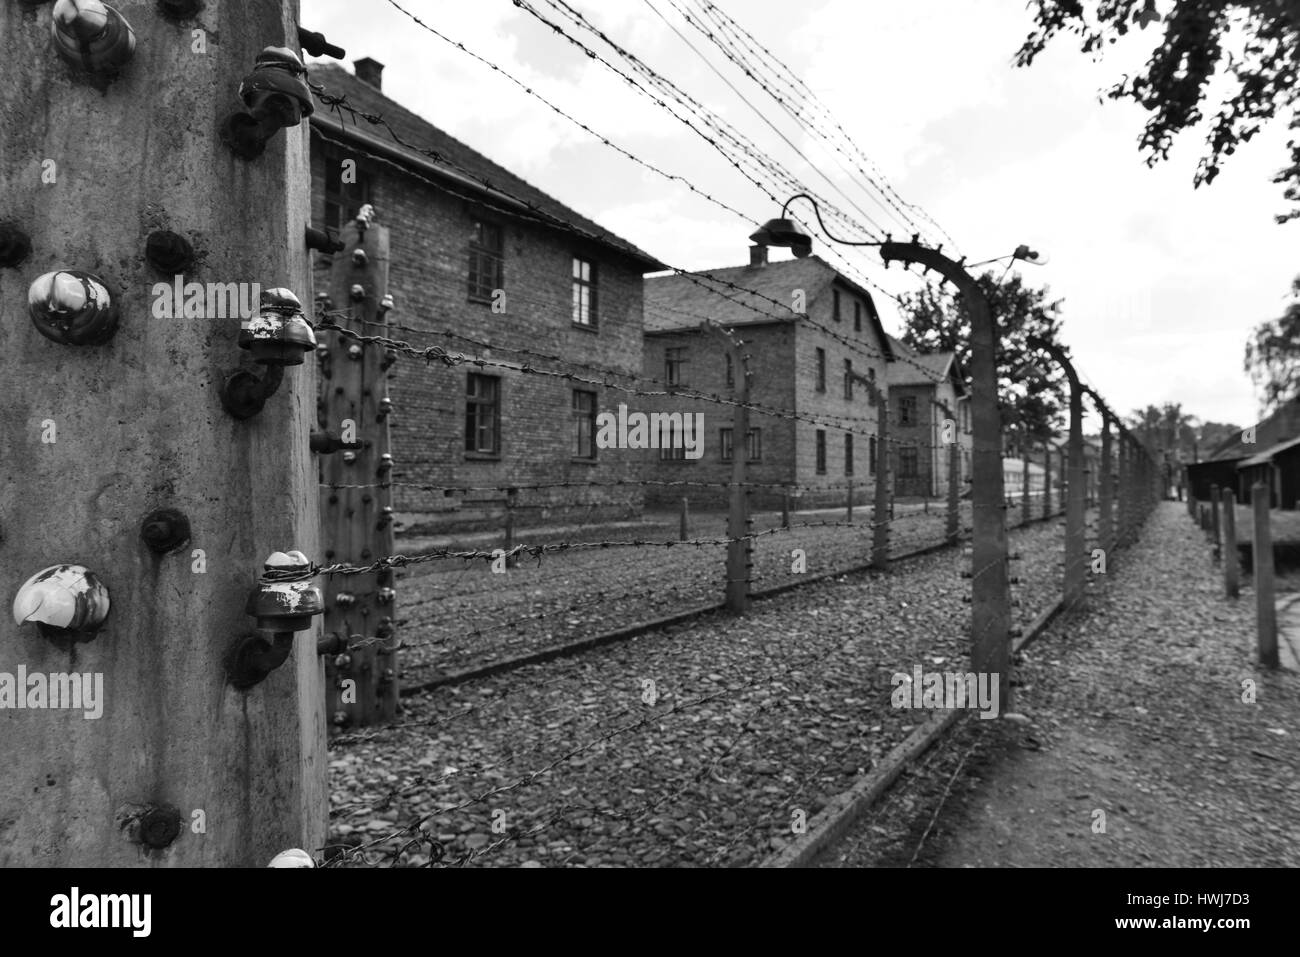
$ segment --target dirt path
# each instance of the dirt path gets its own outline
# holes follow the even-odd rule
[[[1211,563],[1205,540],[1179,504],[1166,503],[1152,516],[1141,543],[1113,557],[1110,578],[1092,583],[1086,602],[1028,648],[1013,680],[1020,681],[1013,707],[1028,720],[967,721],[913,772],[822,862],[822,866],[1239,866],[1300,866],[1300,675],[1293,671],[1266,672],[1256,664],[1253,595],[1248,586],[1236,602],[1223,598],[1219,567]],[[1242,699],[1251,681],[1255,703]]]

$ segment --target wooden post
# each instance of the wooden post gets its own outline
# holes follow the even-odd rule
[[[687,541],[689,537],[688,524],[688,498],[684,495],[681,500],[679,536],[680,541]],[[733,455],[734,453],[734,439],[733,441]]]
[[[790,494],[788,490],[784,490],[782,500],[782,527],[788,529],[790,526]]]
[[[1210,537],[1213,545],[1212,558],[1217,561],[1220,556],[1221,541],[1220,536],[1220,490],[1218,484],[1211,484],[1210,510],[1211,514]]]
[[[851,479],[847,480],[846,514],[847,522],[852,523],[854,519],[853,516],[853,484]]]
[[[1235,598],[1239,596],[1239,579],[1240,575],[1239,558],[1235,520],[1235,496],[1232,489],[1226,488],[1221,491],[1221,498],[1223,509],[1223,536],[1226,547],[1223,551],[1225,584],[1227,597]]]
[[[1252,486],[1253,524],[1253,555],[1254,585],[1256,600],[1259,662],[1266,667],[1275,668],[1279,665],[1274,584],[1274,566],[1270,522],[1270,482],[1257,482]]]
[[[365,565],[395,550],[391,518],[391,460],[388,417],[382,400],[387,396],[386,349],[373,343],[362,344],[336,331],[322,330],[318,337],[322,345],[320,425],[361,442],[361,449],[321,456],[321,473],[326,486],[385,485],[381,488],[328,488],[320,510],[327,559]],[[334,731],[394,720],[398,703],[395,597],[393,570],[330,578],[325,582],[325,633],[351,643],[346,653],[326,661],[326,704]],[[347,313],[330,321],[361,336],[386,335],[388,316],[382,304],[387,292],[389,261],[389,231],[385,226],[353,220],[341,230],[342,251],[334,255],[330,270],[330,299],[335,313]],[[507,509],[507,551],[510,547],[512,513]],[[364,264],[353,259],[357,249],[364,253]]]
[[[311,313],[312,294],[304,229],[310,206],[307,123],[277,131],[256,161],[237,159],[216,135],[224,117],[242,108],[237,90],[267,44],[296,48],[296,2],[211,3],[201,16],[178,27],[149,3],[125,8],[136,41],[134,57],[111,84],[77,75],[51,42],[51,5],[0,3],[0,56],[10,81],[0,86],[0,217],[29,237],[29,252],[0,273],[0,532],[0,575],[7,622],[0,643],[0,673],[85,678],[84,707],[5,710],[0,733],[0,867],[263,867],[279,852],[295,847],[318,853],[326,829],[325,736],[319,616],[274,649],[289,655],[260,682],[240,691],[229,682],[228,657],[257,624],[245,609],[271,552],[297,550],[319,563],[318,474],[309,447],[316,391],[314,360],[280,369],[256,365],[238,343],[242,320],[258,313],[259,289],[289,288]],[[29,576],[65,562],[85,566],[107,590],[110,607],[101,628],[74,645],[11,618],[12,603]],[[43,273],[77,269],[98,277],[119,311],[115,334],[96,344],[67,345],[42,336],[28,313],[28,289]],[[279,384],[256,414],[239,421],[222,408],[222,385],[239,368],[248,383]],[[197,263],[146,261],[146,242],[166,230],[201,250]],[[176,303],[175,282],[205,284]],[[152,248],[183,255],[177,242]],[[176,313],[189,302],[203,315]]]

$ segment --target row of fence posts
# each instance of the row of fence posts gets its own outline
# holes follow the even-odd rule
[[[1065,370],[1070,386],[1070,420],[1067,444],[1056,453],[1057,480],[1053,484],[1053,451],[1050,444],[1044,444],[1042,503],[1042,519],[1065,514],[1065,542],[1061,600],[1071,605],[1083,594],[1088,561],[1093,557],[1087,548],[1085,514],[1095,485],[1099,513],[1096,545],[1106,553],[1134,542],[1145,518],[1161,497],[1159,470],[1151,456],[1095,392],[1082,386],[1067,356],[1053,344],[1040,343]],[[749,609],[753,576],[753,527],[746,476],[750,373],[743,345],[730,331],[709,322],[704,328],[723,337],[732,352],[733,366],[740,369],[733,412],[732,476],[728,488],[726,607],[736,613]],[[871,519],[872,536],[869,567],[885,571],[889,562],[890,525],[893,515],[888,403],[886,395],[869,377],[851,373],[869,392],[879,412],[877,427],[878,458]],[[944,541],[952,545],[960,539],[960,446],[955,440],[947,445],[947,502]],[[1089,394],[1102,418],[1100,476],[1095,482],[1085,460],[1082,432],[1082,397]],[[1030,455],[1025,450],[1021,504],[1022,520],[1030,521],[1033,513],[1030,492]],[[690,540],[689,500],[681,498],[679,539]],[[785,489],[781,499],[781,527],[791,528],[792,492]],[[506,510],[506,549],[514,545],[513,495]],[[848,481],[845,512],[848,523],[854,522],[854,485]],[[932,400],[949,421],[954,417],[946,404]]]
[[[1279,665],[1278,635],[1275,599],[1275,564],[1271,528],[1271,485],[1261,480],[1251,487],[1252,523],[1252,570],[1256,604],[1258,661],[1266,667],[1275,668]],[[1240,557],[1236,524],[1236,495],[1233,489],[1211,484],[1209,502],[1197,500],[1189,482],[1186,500],[1189,514],[1207,534],[1212,546],[1212,560],[1222,563],[1225,594],[1230,598],[1238,598],[1240,593]]]

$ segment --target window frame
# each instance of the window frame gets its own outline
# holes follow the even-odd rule
[[[898,478],[903,479],[920,478],[919,464],[920,460],[918,448],[914,445],[899,446],[899,457]]]
[[[502,377],[469,371],[466,382],[465,445],[464,452],[467,457],[500,458],[502,445],[501,425]],[[482,407],[490,408],[492,418],[490,425],[492,440],[492,449],[480,448],[479,439],[483,430],[482,417]],[[473,386],[492,383],[492,396],[490,400],[474,393]],[[473,427],[471,432],[471,415],[473,419]],[[471,435],[474,439],[471,448]]]
[[[826,350],[821,347],[815,347],[815,391],[819,393],[826,393]]]
[[[915,396],[906,395],[899,397],[897,425],[910,427],[919,424],[919,418],[917,412],[917,402]]]
[[[852,433],[845,433],[844,438],[844,474],[851,477],[854,473],[854,437]]]
[[[573,436],[576,441],[571,449],[571,456],[575,461],[592,462],[597,460],[598,454],[596,439],[597,430],[596,426],[598,401],[597,391],[584,389],[573,389],[571,400],[571,418],[574,428]],[[582,426],[585,421],[587,428],[586,440],[589,444],[590,454],[582,454],[583,434]],[[590,409],[584,410],[579,408],[579,396],[590,397]]]
[[[494,290],[504,289],[504,266],[506,235],[505,227],[502,223],[484,216],[471,216],[471,235],[467,245],[467,297],[470,302],[492,304]],[[498,248],[492,248],[480,241],[484,229],[494,230],[499,239]],[[488,264],[492,273],[490,285],[484,287],[482,276],[484,263]],[[481,292],[484,288],[488,289],[485,295]]]
[[[845,358],[843,379],[844,389],[844,399],[851,402],[854,398],[853,386],[854,382],[853,377],[853,367],[851,358]]]
[[[361,157],[321,140],[324,167],[325,171],[321,225],[328,232],[339,234],[344,226],[353,218],[363,205],[373,204],[374,186],[371,170],[362,161]],[[357,183],[342,184],[340,165],[346,160],[352,160],[356,165]],[[355,196],[358,202],[352,203],[350,194]],[[335,212],[334,220],[330,221],[332,208]]]
[[[666,385],[670,387],[685,387],[684,367],[688,361],[688,349],[684,346],[665,346],[665,354],[664,380]]]
[[[822,475],[826,474],[827,457],[826,442],[826,430],[818,428],[815,432],[815,474]]]
[[[574,254],[572,258],[571,271],[571,325],[587,330],[594,331],[599,328],[598,264],[593,260]],[[573,314],[580,309],[580,292],[587,291],[587,321],[583,322]],[[588,277],[584,280],[580,274],[580,265],[587,268]]]

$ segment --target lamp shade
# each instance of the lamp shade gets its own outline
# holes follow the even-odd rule
[[[811,253],[811,237],[798,229],[790,219],[778,218],[768,221],[750,236],[750,241],[758,245],[791,247],[797,257],[803,258]]]

